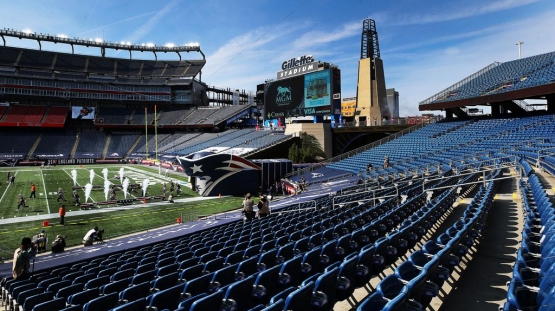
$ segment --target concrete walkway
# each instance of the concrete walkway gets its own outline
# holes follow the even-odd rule
[[[523,218],[517,186],[517,178],[500,181],[493,207],[489,214],[485,229],[482,232],[482,238],[463,260],[464,264],[453,280],[445,284],[443,290],[449,293],[442,302],[434,301],[436,306],[440,305],[438,311],[465,311],[469,310],[494,311],[506,300],[507,288],[506,284],[512,276],[512,268],[520,242],[520,236],[523,226]],[[513,193],[517,193],[517,198],[513,201]],[[508,171],[504,174],[508,177]]]
[[[137,204],[125,205],[109,207],[103,207],[94,209],[86,210],[80,210],[68,212],[66,213],[66,217],[75,216],[96,214],[140,208],[145,207],[149,207],[165,205],[170,204],[166,201],[161,201],[144,204],[143,203]],[[22,217],[18,217],[10,218],[0,219],[0,225],[26,222],[33,221],[38,221],[59,218],[59,214],[55,213],[35,215],[31,215],[25,216],[25,210],[22,210],[21,213]],[[176,203],[186,203],[210,200],[218,198],[219,197],[195,197],[191,198],[175,199],[174,202]]]

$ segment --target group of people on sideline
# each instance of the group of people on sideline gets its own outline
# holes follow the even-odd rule
[[[254,209],[254,201],[251,197],[251,193],[247,193],[243,202],[243,213],[246,221],[252,220],[258,215],[259,218],[263,218],[270,215],[269,198],[261,193],[259,195],[259,200],[257,204],[257,213]]]
[[[29,237],[23,237],[20,246],[15,250],[12,265],[12,275],[14,279],[23,280],[28,278],[32,275],[31,268],[31,262],[34,266],[34,260],[37,253],[46,249],[46,245],[48,238],[43,229],[39,234],[34,237],[34,240]],[[51,249],[52,253],[64,252],[66,245],[66,238],[58,234],[52,243]]]

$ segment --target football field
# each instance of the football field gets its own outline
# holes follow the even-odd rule
[[[71,212],[80,211],[80,207],[72,205],[72,186],[84,186],[89,183],[95,186],[87,197],[84,189],[78,189],[81,203],[92,203],[106,201],[104,173],[109,183],[116,185],[117,200],[124,199],[121,179],[114,178],[123,167],[123,175],[128,178],[131,184],[143,184],[148,178],[147,196],[162,195],[162,185],[166,183],[168,195],[170,190],[170,180],[181,184],[181,196],[174,195],[174,199],[195,198],[199,195],[192,191],[185,175],[170,173],[168,177],[164,176],[165,169],[159,174],[157,168],[137,165],[92,165],[88,166],[53,166],[49,168],[31,167],[0,168],[0,219],[13,222],[0,225],[0,258],[7,259],[24,236],[32,237],[44,229],[52,241],[57,234],[68,235],[68,245],[79,245],[86,231],[95,226],[106,229],[105,237],[114,237],[176,223],[176,219],[182,217],[187,221],[191,215],[206,215],[240,208],[242,197],[227,197],[193,202],[167,203],[160,200],[153,200],[156,204],[133,208],[137,204],[119,205],[115,204],[94,206],[88,211],[73,216]],[[67,213],[64,226],[59,225],[58,210],[61,204],[65,204]],[[21,207],[17,212],[18,194],[24,195],[26,207]],[[142,190],[138,189],[127,194],[127,198],[142,197]],[[62,188],[67,202],[58,202],[58,188]],[[36,186],[36,198],[29,198],[32,184]],[[7,180],[8,172],[16,177],[13,184]],[[48,227],[43,227],[44,220],[49,222]]]
[[[116,185],[117,199],[142,197],[141,189],[132,191],[128,188],[129,193],[125,196],[122,190],[122,178],[116,180],[115,176],[120,174],[120,169],[123,168],[123,175],[128,178],[131,184],[142,184],[148,179],[147,195],[162,195],[162,186],[165,182],[168,195],[170,190],[170,180],[181,183],[182,196],[198,196],[187,188],[186,175],[172,175],[164,177],[165,169],[160,176],[156,170],[150,170],[146,167],[129,165],[107,165],[105,166],[53,166],[49,168],[31,167],[15,167],[0,170],[4,175],[4,183],[0,183],[0,217],[19,217],[27,215],[33,215],[51,213],[57,213],[61,203],[65,203],[67,211],[80,208],[72,206],[72,187],[77,186],[83,187],[90,183],[94,187],[88,196],[84,189],[78,189],[81,203],[92,203],[104,201],[108,199],[105,189],[105,174],[110,185]],[[16,211],[19,193],[25,197],[25,206]],[[66,202],[57,200],[59,187],[63,190]],[[36,198],[30,198],[32,183],[36,188]],[[8,172],[16,178],[13,184],[7,180]]]

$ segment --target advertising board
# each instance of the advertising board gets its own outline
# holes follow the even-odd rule
[[[309,116],[316,115],[331,115],[331,88],[330,84],[331,80],[330,71],[328,69],[286,79],[273,81],[265,84],[264,100],[265,108],[265,119],[273,119],[281,117]]]

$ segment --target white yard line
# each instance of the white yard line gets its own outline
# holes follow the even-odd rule
[[[40,172],[43,184],[44,191],[45,193],[45,197],[48,213],[49,215],[51,212],[49,206],[48,197],[48,193],[46,189],[46,186],[43,173],[43,171],[41,168]]]
[[[1,203],[8,189],[11,184],[12,183],[8,181],[8,185],[7,185],[5,190],[1,197],[0,196],[0,201]],[[14,174],[14,176],[17,175],[17,171],[18,172],[17,170]]]

